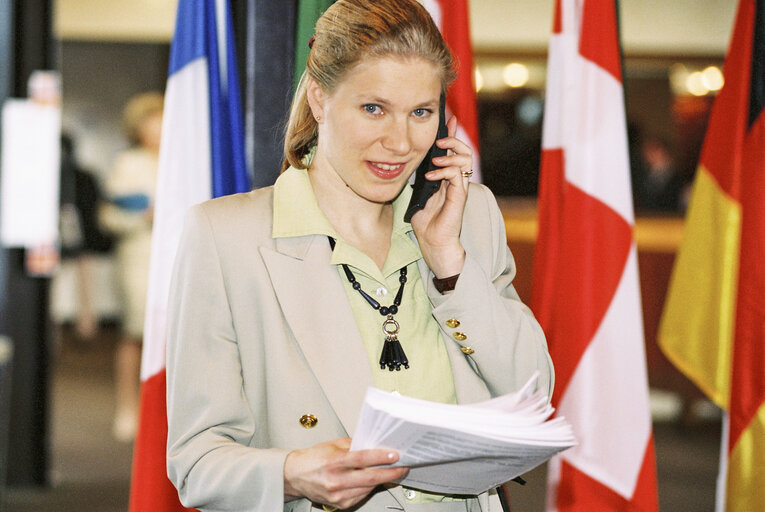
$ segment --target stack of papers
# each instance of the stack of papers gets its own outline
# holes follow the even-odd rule
[[[479,403],[464,405],[441,404],[385,392],[375,388],[368,388],[350,450],[383,448],[397,450],[401,459],[393,466],[406,466],[411,468],[400,484],[433,493],[475,495],[503,484],[543,463],[557,453],[576,444],[572,428],[563,417],[550,418],[554,410],[540,392],[533,392],[536,374],[519,391]]]

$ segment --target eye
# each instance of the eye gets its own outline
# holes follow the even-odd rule
[[[375,104],[364,104],[363,108],[365,112],[374,115],[380,115],[382,114],[382,110],[380,106]]]
[[[415,109],[412,113],[416,118],[426,118],[433,113],[432,110],[425,108],[417,108],[419,109]]]

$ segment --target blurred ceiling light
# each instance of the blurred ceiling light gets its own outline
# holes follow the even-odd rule
[[[710,66],[701,71],[701,78],[704,85],[709,91],[719,91],[722,87],[724,83],[723,75],[720,69],[716,66]]]
[[[707,88],[704,82],[703,75],[701,72],[697,71],[688,75],[687,79],[685,84],[687,89],[692,95],[697,96],[701,96],[705,95],[711,91]]]
[[[686,83],[689,73],[688,69],[681,63],[677,63],[672,65],[669,71],[669,78],[672,91],[677,95],[686,94],[687,90]]]
[[[518,63],[511,63],[504,67],[502,75],[504,83],[510,87],[520,87],[525,85],[529,79],[529,70],[525,65]]]
[[[484,82],[482,74],[479,68],[475,67],[474,75],[474,79],[475,91],[478,92],[483,88]]]

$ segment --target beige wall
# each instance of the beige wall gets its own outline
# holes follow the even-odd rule
[[[733,0],[620,0],[620,5],[624,51],[629,54],[690,55],[723,55],[728,44],[737,2]],[[55,30],[59,37],[65,39],[96,40],[169,41],[173,31],[177,0],[54,0]],[[471,0],[471,29],[476,50],[520,50],[545,53],[551,24],[553,0]]]
[[[687,55],[722,55],[727,48],[738,1],[732,0],[619,0],[624,51],[629,54]],[[507,49],[519,49],[533,51],[546,51],[549,34],[552,24],[553,0],[471,0],[471,31],[476,50]]]
[[[54,32],[59,39],[91,41],[95,40],[145,42],[166,42],[170,40],[174,29],[177,0],[54,0]]]
[[[728,46],[738,2],[737,0],[620,0],[620,14],[622,22],[622,32],[625,52],[645,54],[704,55],[726,54]]]

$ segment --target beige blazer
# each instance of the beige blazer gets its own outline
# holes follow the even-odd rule
[[[167,355],[168,475],[178,489],[183,505],[200,509],[236,511],[322,510],[305,499],[283,503],[283,464],[288,452],[353,434],[365,390],[374,383],[371,370],[339,273],[329,262],[331,251],[325,235],[272,239],[273,192],[270,187],[206,202],[189,210],[172,279],[169,307]],[[503,219],[491,193],[483,186],[471,185],[461,237],[468,257],[454,292],[443,296],[432,286],[432,274],[423,261],[418,262],[451,362],[459,403],[479,401],[517,389],[536,371],[540,371],[539,387],[550,396],[554,375],[543,333],[529,309],[521,303],[511,283],[516,269],[506,242]],[[374,492],[360,510],[407,510],[400,485]],[[483,494],[479,500],[482,511],[500,511],[498,499]],[[304,428],[299,419],[309,413],[319,420],[313,428]],[[448,327],[446,321],[453,318],[461,322],[457,329]],[[462,342],[454,339],[455,330],[468,336]]]

